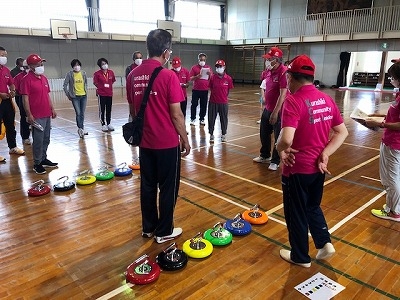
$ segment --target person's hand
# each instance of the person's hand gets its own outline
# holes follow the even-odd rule
[[[0,98],[4,100],[9,98],[10,97],[8,93],[0,93]]]
[[[327,168],[328,166],[329,156],[323,153],[322,152],[318,159],[318,167],[321,173],[325,173],[330,175],[331,174],[329,170]]]
[[[181,139],[180,141],[180,145],[181,155],[183,157],[187,156],[190,152],[191,148],[189,143],[187,139],[185,140]]]
[[[381,123],[382,122],[377,121],[376,119],[368,118],[366,119],[365,120],[365,125],[367,125],[369,127],[380,127]]]
[[[53,108],[52,110],[52,119],[56,118],[57,116],[57,114]]]
[[[9,95],[10,99],[15,97],[16,91],[13,90],[9,92]]]
[[[269,119],[269,123],[272,125],[276,124],[278,119],[278,113],[276,113],[272,112]]]
[[[279,154],[281,158],[282,163],[286,166],[292,167],[295,163],[295,153],[300,152],[297,150],[289,147],[283,151],[282,150]]]
[[[28,115],[26,117],[27,124],[28,123],[32,125],[34,123],[35,119],[32,114]]]

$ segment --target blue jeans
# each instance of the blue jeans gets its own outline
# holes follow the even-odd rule
[[[85,95],[83,96],[77,96],[71,100],[76,114],[76,121],[77,127],[83,129],[84,127],[84,121],[85,111],[87,103],[87,96]]]

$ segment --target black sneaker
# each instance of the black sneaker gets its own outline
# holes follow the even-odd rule
[[[58,163],[51,162],[51,161],[46,158],[47,159],[44,159],[41,163],[41,164],[43,167],[47,167],[54,168],[58,166]]]
[[[42,165],[40,164],[38,165],[34,165],[33,170],[34,170],[36,174],[45,174],[46,172],[46,171]]]

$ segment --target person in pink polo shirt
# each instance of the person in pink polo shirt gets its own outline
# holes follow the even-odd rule
[[[281,108],[287,93],[286,70],[282,60],[283,54],[282,50],[277,47],[272,47],[267,54],[262,57],[266,59],[265,64],[266,68],[261,75],[261,81],[265,80],[265,86],[266,86],[264,94],[265,107],[262,113],[260,125],[260,140],[261,142],[260,155],[252,160],[255,162],[260,163],[270,163],[268,169],[272,171],[276,171],[280,163],[279,155],[275,149],[272,150],[272,157],[271,154],[272,144],[271,137],[273,133],[274,135],[275,142],[279,135],[281,126],[280,117]]]
[[[178,57],[174,57],[172,60],[172,66],[173,70],[178,77],[185,99],[185,100],[180,103],[181,105],[181,109],[184,116],[184,120],[186,118],[187,100],[187,88],[189,87],[189,83],[190,79],[189,70],[183,67],[181,63],[181,59]]]
[[[145,110],[144,115],[143,135],[139,145],[140,173],[141,178],[140,187],[140,196],[142,216],[142,236],[148,238],[153,237],[157,243],[163,243],[176,238],[182,233],[182,228],[174,227],[173,217],[179,189],[181,156],[189,155],[190,148],[180,104],[185,99],[178,78],[173,71],[163,68],[154,80]],[[149,31],[146,41],[149,59],[144,60],[142,64],[131,71],[130,96],[132,100],[131,113],[133,117],[139,112],[143,97],[153,71],[157,68],[167,63],[171,56],[172,36],[168,31],[160,29]]]
[[[49,84],[44,72],[43,59],[38,54],[30,54],[26,60],[30,70],[22,79],[20,85],[20,93],[23,97],[24,106],[27,116],[27,120],[32,126],[32,133],[33,141],[32,148],[34,163],[33,170],[38,174],[42,174],[46,173],[45,167],[57,167],[58,163],[50,161],[47,157],[47,151],[50,141],[51,118],[56,118],[57,115],[55,111],[49,94],[50,90]]]
[[[393,221],[400,222],[400,93],[397,91],[395,100],[390,106],[386,114],[374,114],[370,116],[380,116],[385,117],[384,122],[380,123],[372,119],[366,119],[366,125],[373,127],[379,126],[384,129],[380,150],[379,170],[381,182],[386,191],[386,203],[382,209],[372,209],[371,212],[376,217]],[[395,63],[387,70],[390,77],[391,83],[395,88],[400,88],[400,59],[391,61]]]
[[[190,80],[193,81],[192,95],[191,106],[191,118],[190,125],[195,125],[197,107],[200,100],[200,109],[199,113],[200,125],[205,126],[205,121],[204,121],[207,109],[209,83],[209,81],[212,71],[210,66],[206,64],[207,55],[204,53],[200,53],[198,56],[198,64],[191,67],[190,74]]]
[[[325,173],[330,174],[327,167],[330,156],[341,146],[348,134],[338,107],[332,98],[318,90],[313,84],[315,71],[315,65],[307,55],[301,55],[294,58],[288,66],[287,75],[288,88],[291,94],[287,96],[282,109],[282,128],[276,146],[283,162],[282,181],[284,212],[288,231],[291,250],[281,249],[280,256],[288,262],[307,268],[311,266],[311,259],[309,255],[309,243],[308,232],[310,232],[318,252],[316,256],[317,260],[326,259],[336,253],[330,238],[327,224],[322,210],[320,206],[322,199]]]
[[[12,77],[9,69],[5,66],[7,63],[7,52],[4,47],[0,47],[0,122],[3,122],[6,130],[6,136],[7,142],[9,149],[9,153],[14,154],[23,155],[25,151],[17,147],[16,142],[16,132],[14,123],[15,121],[15,112],[13,103],[12,99],[15,95],[16,92],[13,77]],[[6,160],[4,157],[0,156],[0,162],[5,162]]]
[[[225,61],[221,60],[217,60],[215,64],[215,68],[216,73],[212,74],[209,85],[210,89],[210,96],[208,108],[208,119],[209,125],[210,143],[214,143],[214,128],[217,115],[219,113],[222,134],[221,139],[222,142],[226,142],[226,137],[228,122],[228,98],[229,92],[233,87],[233,83],[232,79],[225,71],[226,66]]]
[[[102,132],[115,131],[111,123],[112,99],[113,93],[113,84],[116,80],[114,73],[109,67],[108,60],[104,58],[99,58],[97,63],[99,70],[94,73],[93,78],[93,82],[96,87],[96,93],[98,98],[99,108],[99,116],[102,127]]]

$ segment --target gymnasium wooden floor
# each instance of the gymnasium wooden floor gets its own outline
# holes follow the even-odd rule
[[[268,165],[253,163],[252,158],[258,155],[260,143],[256,121],[259,115],[258,86],[237,84],[230,96],[228,143],[221,143],[218,119],[215,144],[210,146],[207,126],[187,127],[192,147],[192,153],[182,161],[182,176],[175,217],[175,225],[183,228],[185,232],[176,241],[180,249],[185,241],[210,228],[217,222],[224,222],[256,204],[269,214],[268,224],[255,226],[248,236],[234,238],[232,244],[214,249],[210,257],[198,260],[190,259],[185,269],[173,272],[163,271],[157,281],[149,285],[133,286],[125,283],[124,273],[128,265],[145,253],[153,260],[169,243],[158,245],[151,239],[141,238],[141,218],[139,200],[139,174],[136,170],[133,176],[77,187],[71,192],[55,192],[36,198],[27,196],[27,191],[33,182],[42,179],[49,185],[54,185],[59,177],[67,175],[73,179],[78,172],[87,169],[96,172],[103,164],[114,168],[122,162],[130,163],[137,150],[128,146],[122,138],[121,127],[127,120],[127,106],[122,89],[115,94],[112,114],[115,131],[111,133],[100,132],[97,103],[93,97],[89,100],[86,116],[86,127],[90,134],[83,139],[77,136],[73,106],[61,95],[54,94],[58,116],[53,122],[48,158],[59,163],[59,167],[41,176],[33,172],[31,146],[25,146],[26,156],[9,156],[5,140],[0,141],[0,155],[7,157],[7,162],[0,165],[1,182],[0,203],[0,299],[307,299],[293,288],[319,272],[344,286],[345,290],[338,294],[334,299],[400,299],[400,224],[376,218],[370,214],[370,209],[381,207],[385,202],[385,194],[379,181],[378,163],[381,132],[370,131],[348,118],[351,112],[358,105],[372,113],[379,106],[384,112],[394,96],[390,93],[376,93],[369,91],[357,91],[325,90],[336,100],[344,115],[350,133],[343,146],[331,157],[329,168],[333,175],[326,177],[324,197],[322,205],[337,253],[328,261],[312,261],[312,268],[306,269],[288,264],[279,257],[279,249],[289,247],[283,212],[280,173],[268,171]],[[316,251],[310,237],[310,255],[315,258]]]

